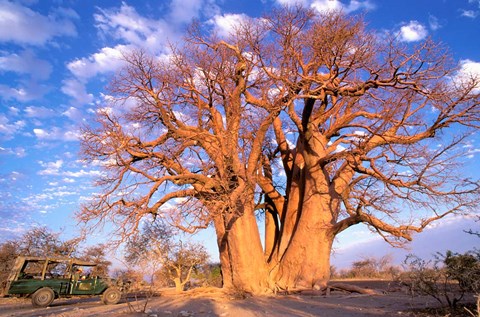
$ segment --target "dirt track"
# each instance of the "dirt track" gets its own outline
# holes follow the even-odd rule
[[[206,316],[257,317],[269,316],[290,317],[295,316],[350,317],[377,316],[415,316],[410,310],[414,308],[422,308],[435,306],[436,302],[428,297],[417,297],[413,298],[406,294],[404,290],[392,288],[384,282],[377,282],[371,281],[366,283],[354,283],[360,286],[368,285],[385,291],[385,295],[363,295],[334,292],[329,296],[310,294],[302,294],[280,295],[268,297],[248,297],[244,299],[235,299],[217,290],[194,291],[179,295],[167,293],[149,300],[145,314],[134,313],[130,306],[135,306],[139,311],[145,302],[130,300],[130,305],[124,301],[117,305],[109,306],[103,305],[98,297],[92,298],[58,299],[49,308],[33,308],[29,299],[0,298],[0,316],[44,317],[49,316],[71,317],[90,316],[144,316],[157,317],[164,316],[181,317]]]

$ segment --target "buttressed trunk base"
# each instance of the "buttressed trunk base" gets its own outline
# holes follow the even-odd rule
[[[300,239],[304,241],[302,246],[295,247],[296,243],[293,241],[286,253],[280,264],[275,278],[277,287],[281,289],[321,289],[325,288],[330,278],[330,257],[333,240],[330,234],[323,232],[312,232],[304,231],[303,238],[297,237],[294,240]]]
[[[224,214],[220,216],[214,221],[217,233],[223,229],[223,234],[219,236],[218,240],[223,279],[223,287],[226,289],[241,290],[254,294],[263,294],[269,292],[270,288],[268,278],[266,262],[263,255],[263,249],[261,244],[255,217],[252,212],[250,213],[245,212],[241,217],[227,221],[223,221],[227,218]]]

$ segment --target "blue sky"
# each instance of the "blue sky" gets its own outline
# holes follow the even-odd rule
[[[63,229],[69,231],[77,227],[72,215],[94,190],[91,185],[92,179],[100,172],[96,166],[86,165],[79,159],[79,126],[90,121],[96,108],[103,105],[109,98],[105,88],[114,72],[121,66],[120,52],[141,46],[157,54],[168,53],[166,43],[180,40],[188,23],[194,18],[225,33],[236,22],[247,16],[260,16],[274,6],[299,2],[316,10],[341,9],[349,14],[363,14],[371,31],[397,34],[402,41],[413,44],[429,36],[446,44],[462,71],[480,73],[480,0],[436,0],[424,1],[364,0],[249,0],[239,1],[217,0],[123,1],[96,0],[28,0],[10,1],[0,0],[0,240],[20,235],[31,226],[46,225],[56,231]],[[338,239],[337,248],[351,248],[355,243],[369,241],[373,238],[365,228],[361,227],[344,233]],[[466,173],[476,177],[480,168],[480,138],[476,137],[468,144],[470,163],[465,168]],[[456,240],[464,238],[460,230],[449,230],[460,223],[453,218],[444,225],[429,229],[454,235]],[[418,236],[420,240],[429,238],[429,232]],[[202,235],[214,241],[213,234]],[[477,242],[468,237],[469,244]]]

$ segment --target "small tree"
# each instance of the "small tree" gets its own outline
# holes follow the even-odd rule
[[[352,277],[376,278],[388,275],[394,275],[397,270],[392,264],[392,255],[388,254],[378,258],[373,256],[367,257],[363,257],[361,260],[353,261],[351,270],[347,274],[347,276]]]
[[[445,255],[438,253],[434,261],[427,261],[411,254],[405,260],[407,275],[404,281],[410,288],[413,294],[417,293],[430,296],[434,298],[443,305],[447,304],[451,309],[455,309],[460,301],[464,298],[465,294],[470,293],[478,294],[480,291],[480,253],[471,251],[463,254],[454,253],[448,250]]]
[[[145,225],[141,233],[128,241],[126,248],[126,261],[131,264],[137,265],[150,272],[152,285],[154,282],[154,275],[158,272],[167,279],[174,282],[177,292],[181,292],[185,289],[185,285],[190,281],[193,270],[198,266],[205,264],[208,259],[208,254],[205,248],[201,245],[197,243],[185,243],[173,239],[174,233],[161,222],[155,221]]]
[[[60,239],[60,233],[51,231],[50,229],[44,226],[45,227],[40,227],[34,228],[26,232],[23,236],[18,239],[19,246],[18,253],[23,255],[32,256],[75,256],[77,253],[79,243],[83,240],[80,238],[75,238],[64,241]]]
[[[89,247],[82,253],[82,258],[86,260],[97,264],[97,265],[92,273],[93,275],[102,276],[108,276],[109,267],[111,266],[112,262],[107,260],[107,246],[103,244]]]

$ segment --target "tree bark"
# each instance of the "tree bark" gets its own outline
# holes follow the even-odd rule
[[[217,216],[214,222],[217,233],[222,233],[218,237],[220,256],[223,278],[224,288],[229,289],[242,290],[254,294],[261,294],[269,291],[268,273],[263,248],[261,243],[255,216],[253,205],[249,204],[241,204],[236,214],[224,214]]]
[[[175,288],[177,293],[182,293],[184,290],[184,284],[182,283],[180,278],[179,277],[175,277],[177,278],[174,278]]]
[[[315,223],[306,221],[302,215],[298,228],[293,237],[291,242],[282,259],[275,277],[277,286],[282,289],[310,288],[321,289],[325,287],[330,277],[330,257],[333,241],[333,236],[329,229],[329,224],[319,222]],[[313,218],[311,216],[306,218]],[[310,211],[310,214],[314,212]]]
[[[326,286],[330,276],[330,257],[334,236],[333,228],[338,207],[338,201],[333,197],[328,172],[323,170],[319,160],[325,147],[321,135],[312,129],[307,131],[305,139],[299,142],[297,149],[302,155],[302,165],[295,164],[303,168],[301,177],[298,177],[298,193],[290,191],[290,195],[296,194],[300,203],[298,207],[298,218],[295,222],[295,227],[288,245],[281,259],[276,278],[277,284],[280,288],[286,289],[299,288],[311,288],[322,289]]]

